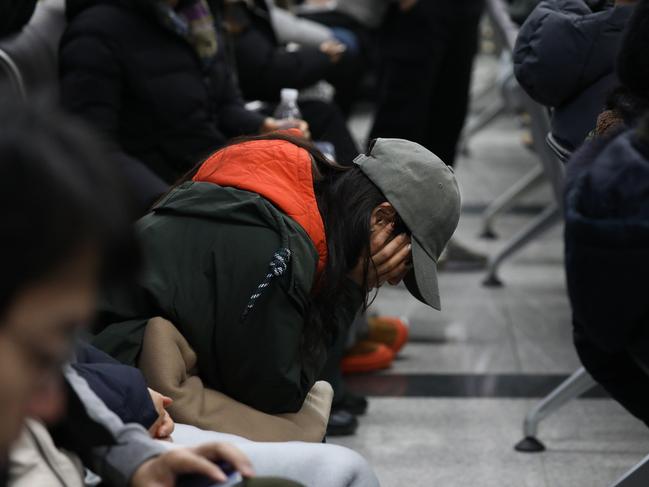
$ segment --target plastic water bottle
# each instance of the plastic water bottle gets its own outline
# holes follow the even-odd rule
[[[275,111],[273,116],[279,123],[281,129],[297,128],[300,124],[296,120],[301,120],[302,116],[297,104],[298,94],[298,90],[289,88],[285,88],[281,90],[281,101]]]

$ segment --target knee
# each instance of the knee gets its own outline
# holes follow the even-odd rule
[[[335,462],[332,463],[341,481],[337,485],[348,487],[378,487],[379,483],[377,477],[368,463],[361,455],[356,452],[344,447],[332,445],[328,445],[335,454]]]

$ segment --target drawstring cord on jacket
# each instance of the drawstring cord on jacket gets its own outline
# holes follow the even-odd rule
[[[291,259],[291,251],[287,248],[281,248],[274,253],[269,265],[269,270],[263,281],[258,286],[255,292],[251,295],[248,303],[241,317],[241,321],[245,321],[250,312],[254,307],[257,301],[262,295],[264,291],[268,288],[273,278],[281,277],[288,268],[288,264]]]

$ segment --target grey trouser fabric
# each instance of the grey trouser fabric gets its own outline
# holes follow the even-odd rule
[[[194,446],[208,442],[226,442],[234,444],[250,458],[257,475],[287,478],[311,487],[379,487],[379,482],[369,465],[359,454],[349,449],[335,445],[298,442],[270,443],[253,442],[234,435],[201,430],[192,426],[177,424],[173,435],[174,445]]]

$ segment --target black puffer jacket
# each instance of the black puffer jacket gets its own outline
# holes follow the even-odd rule
[[[649,335],[649,301],[647,297],[647,279],[649,275],[649,143],[641,140],[634,129],[622,133],[611,140],[597,140],[584,147],[568,165],[565,206],[566,210],[565,242],[567,282],[573,311],[573,321],[577,334],[584,336],[601,351],[611,354],[622,352]]]
[[[237,33],[230,35],[234,50],[241,88],[247,99],[258,99],[268,101],[278,101],[282,88],[302,89],[328,77],[337,69],[337,65],[332,62],[328,55],[313,47],[302,47],[295,51],[290,51],[280,46],[271,23],[270,14],[265,0],[256,0],[251,6],[243,2],[226,7],[226,14],[231,21],[237,24]]]
[[[170,183],[231,137],[257,132],[263,121],[262,117],[246,110],[231,71],[221,57],[208,68],[204,67],[193,48],[186,40],[161,24],[153,9],[153,0],[68,0],[67,9],[69,24],[60,45],[60,62],[62,101],[68,110],[85,118],[129,155],[143,162]]]
[[[552,124],[553,135],[571,151],[579,147],[589,132],[595,127],[598,114],[602,111],[608,94],[618,83],[615,73],[616,56],[625,26],[633,10],[631,6],[614,7],[595,12],[582,0],[545,0],[540,3],[521,27],[514,53],[514,65],[516,78],[528,94],[541,104],[555,109]]]

